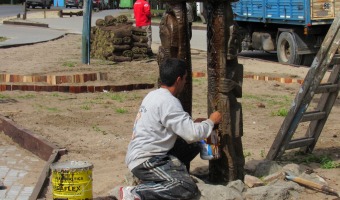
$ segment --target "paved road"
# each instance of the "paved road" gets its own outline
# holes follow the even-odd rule
[[[0,42],[0,47],[10,47],[25,44],[30,44],[40,42],[48,41],[62,36],[67,32],[65,31],[57,30],[46,28],[36,27],[30,26],[8,25],[0,25],[0,36],[4,37],[9,38],[9,39],[3,42]]]
[[[16,16],[17,14],[22,13],[24,8],[23,7],[21,4],[19,5],[1,5],[0,8],[0,18],[8,17],[12,16]]]
[[[34,19],[34,21],[49,24],[49,27],[53,29],[62,30],[71,33],[76,33],[81,34],[82,30],[83,22],[83,17],[81,16],[75,16],[77,17],[65,18],[60,18],[38,19]],[[195,49],[206,50],[206,31],[204,30],[193,30],[193,36],[191,42],[191,47]],[[122,12],[126,13],[127,10],[107,10],[96,13],[94,13],[92,17],[92,25],[94,25],[96,20],[98,19],[102,19],[107,15],[113,15],[118,14]],[[160,44],[159,32],[159,28],[158,25],[156,26],[152,26],[152,33],[153,31],[152,37],[153,43],[158,44]]]
[[[9,40],[0,43],[0,47],[4,47],[9,45],[22,44],[28,44],[37,42],[40,40],[41,42],[46,41],[57,38],[67,33],[72,33],[81,34],[83,25],[83,16],[74,16],[72,17],[57,18],[35,19],[28,19],[31,21],[43,23],[49,25],[49,28],[34,27],[13,25],[0,25],[0,36],[8,37]],[[203,50],[206,50],[206,30],[193,30],[193,36],[191,42],[191,48]],[[97,19],[103,19],[107,15],[114,15],[118,14],[122,12],[126,13],[127,10],[107,10],[92,14],[92,27]],[[152,35],[153,43],[158,45],[160,44],[159,31],[159,26],[152,26]]]
[[[6,47],[24,44],[28,44],[47,41],[60,37],[67,33],[71,33],[82,34],[83,20],[83,16],[72,16],[74,17],[54,18],[47,18],[28,19],[31,21],[43,23],[49,25],[49,28],[34,27],[13,25],[6,25],[0,24],[0,36],[6,37],[10,39],[4,42],[0,42],[0,47]],[[192,49],[196,49],[206,51],[207,49],[207,41],[206,30],[193,30],[193,34],[192,38],[190,42]],[[240,53],[240,56],[259,58],[272,61],[277,61],[276,54],[270,54],[259,51],[248,51]],[[95,12],[92,16],[92,21],[91,23],[93,27],[97,19],[103,19],[107,15],[116,15],[120,13],[125,13],[129,10],[117,10],[106,10],[99,12]],[[159,29],[159,25],[154,25],[156,26],[152,26],[152,35],[153,45],[157,48],[160,44]]]

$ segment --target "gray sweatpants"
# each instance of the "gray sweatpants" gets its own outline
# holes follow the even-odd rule
[[[164,155],[160,156],[156,156],[135,167],[132,171],[133,174],[143,182],[135,187],[134,191],[143,199],[152,200],[158,200],[187,199],[191,199],[197,196],[199,192],[197,186],[187,171],[186,166],[179,160],[175,157],[171,155]]]

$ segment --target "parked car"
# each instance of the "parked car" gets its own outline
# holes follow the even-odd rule
[[[94,3],[92,5],[93,9],[97,9],[101,10],[108,9],[109,7],[109,5],[108,0],[95,0],[91,1]]]
[[[50,9],[53,4],[53,1],[51,0],[26,0],[26,6],[27,8],[31,7],[33,8],[38,7]]]
[[[66,0],[65,3],[65,7],[68,8],[68,7],[70,8],[74,7],[78,8],[82,8],[83,6],[83,0]]]

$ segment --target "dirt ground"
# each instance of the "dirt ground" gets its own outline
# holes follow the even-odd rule
[[[94,197],[106,196],[111,189],[118,185],[125,185],[125,175],[128,171],[124,161],[127,146],[130,139],[134,119],[138,108],[144,96],[153,89],[112,93],[108,91],[78,94],[51,92],[38,92],[6,91],[0,93],[0,114],[9,118],[61,148],[67,148],[68,154],[61,157],[61,161],[72,160],[88,161],[93,163],[93,191]],[[63,38],[45,43],[6,49],[0,49],[0,74],[13,74],[22,75],[47,74],[64,75],[89,72],[107,72],[110,80],[90,82],[85,84],[95,85],[140,83],[157,83],[158,67],[156,59],[120,63],[113,63],[101,60],[91,59],[91,65],[81,64],[81,35],[68,35]],[[283,83],[276,81],[264,81],[245,78],[243,82],[243,98],[239,99],[243,107],[243,121],[244,127],[243,146],[247,161],[255,159],[264,159],[284,119],[280,114],[282,110],[288,110],[300,86],[298,83]],[[294,67],[261,60],[240,57],[239,62],[244,65],[244,74],[285,78],[304,79],[309,68],[303,67]],[[339,139],[340,124],[338,118],[340,111],[340,102],[338,98],[320,137],[313,153],[317,156],[323,156],[327,155],[335,162],[339,163],[340,144]],[[193,118],[207,117],[206,95],[207,91],[207,77],[198,77],[193,79]],[[322,169],[320,164],[312,162],[307,165],[327,181],[330,186],[340,191],[340,169]],[[206,52],[196,50],[192,50],[192,66],[194,72],[206,72]],[[306,190],[301,199],[335,199],[335,197],[310,190]],[[192,164],[191,170],[194,174],[206,170],[209,163],[197,157]],[[308,156],[298,157],[288,152],[284,158],[289,162],[298,163]],[[304,135],[306,124],[297,130],[297,135]],[[153,51],[157,52],[158,46],[153,43]],[[47,199],[51,199],[51,189],[47,193]],[[315,101],[310,107],[315,106]]]

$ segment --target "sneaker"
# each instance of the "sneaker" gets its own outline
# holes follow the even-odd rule
[[[214,159],[214,157],[212,151],[211,146],[208,144],[203,140],[201,140],[200,143],[200,155],[201,159],[206,160],[210,160]]]
[[[125,187],[121,187],[119,191],[120,199],[121,200],[141,200],[141,198],[136,194],[132,191],[135,187],[129,186]]]

